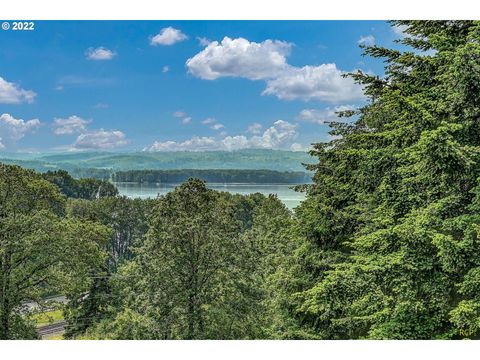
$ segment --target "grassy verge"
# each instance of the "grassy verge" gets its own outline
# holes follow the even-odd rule
[[[47,336],[42,339],[44,340],[64,340],[63,335],[64,334],[52,334],[54,335]]]
[[[36,326],[38,327],[43,326],[64,320],[63,314],[62,310],[51,310],[53,311],[49,311],[32,315],[32,319],[36,322]]]

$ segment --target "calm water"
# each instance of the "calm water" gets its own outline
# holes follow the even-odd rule
[[[207,187],[216,190],[245,195],[255,193],[260,193],[265,195],[272,194],[276,194],[281,201],[290,209],[292,209],[298,205],[305,198],[304,193],[295,192],[295,191],[289,188],[293,185],[261,184],[225,184],[209,183]],[[180,184],[157,184],[122,183],[118,183],[115,183],[121,195],[133,198],[154,198],[160,195],[164,195]]]

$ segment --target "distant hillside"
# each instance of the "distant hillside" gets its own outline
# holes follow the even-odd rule
[[[183,169],[181,170],[137,170],[123,171],[112,173],[110,179],[115,182],[154,183],[182,183],[186,181],[190,178],[198,178],[210,183],[238,183],[269,184],[303,184],[311,182],[311,175],[304,172],[293,172],[289,171],[281,172],[272,170],[238,169]]]
[[[301,163],[313,163],[314,159],[305,152],[298,152],[274,150],[240,150],[238,151],[174,152],[145,152],[127,153],[93,152],[62,153],[33,155],[29,154],[23,157],[18,154],[14,156],[0,154],[0,161],[5,163],[16,164],[42,172],[50,170],[61,169],[67,170],[75,176],[86,169],[95,170],[109,170],[118,171],[141,170],[200,169],[263,169],[279,171],[306,171]]]

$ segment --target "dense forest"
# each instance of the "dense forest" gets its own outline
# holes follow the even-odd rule
[[[255,194],[244,196],[210,190],[202,180],[192,178],[158,199],[136,200],[118,196],[110,183],[75,180],[63,173],[41,174],[12,165],[0,165],[0,339],[37,338],[31,312],[23,306],[28,301],[44,299],[49,294],[64,294],[68,301],[62,307],[67,324],[64,338],[89,339],[435,339],[480,338],[480,21],[399,21],[392,24],[406,26],[402,50],[372,46],[364,48],[365,55],[384,60],[386,73],[381,77],[359,71],[349,75],[362,85],[368,100],[360,109],[340,113],[340,121],[330,123],[332,141],[315,144],[310,154],[318,160],[306,169],[314,173],[313,183],[297,187],[308,196],[292,213],[274,196]]]

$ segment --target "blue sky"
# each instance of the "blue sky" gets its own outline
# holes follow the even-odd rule
[[[333,111],[357,106],[363,102],[361,91],[351,80],[342,78],[342,73],[358,69],[382,75],[383,62],[361,56],[359,42],[389,46],[402,35],[385,22],[377,21],[82,21],[37,21],[33,31],[0,31],[0,151],[29,151],[34,152],[88,150],[126,151],[217,150],[231,150],[243,148],[306,149],[311,143],[328,139],[328,127],[324,122],[334,119]]]

